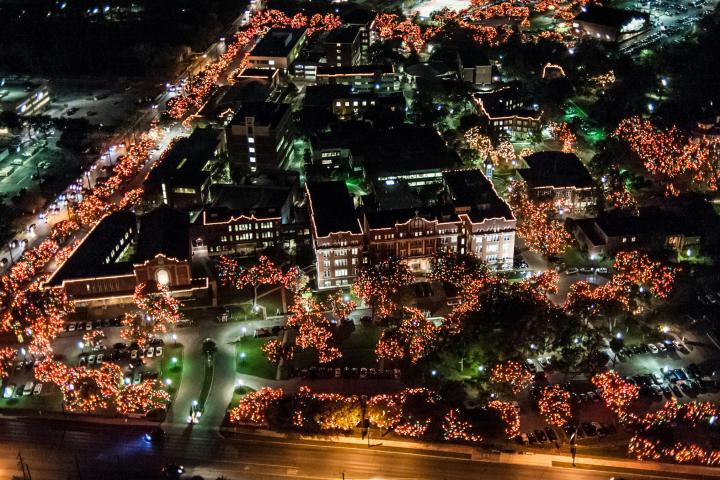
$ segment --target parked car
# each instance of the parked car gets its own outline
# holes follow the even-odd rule
[[[567,275],[574,275],[580,272],[578,268],[570,268],[565,271],[566,276]]]
[[[547,437],[543,431],[539,429],[536,429],[534,432],[537,439],[540,443],[544,443],[547,442]]]
[[[549,440],[553,442],[556,442],[558,438],[554,430],[550,427],[546,427],[545,430],[545,432]]]
[[[15,391],[16,387],[15,383],[10,383],[4,388],[3,393],[3,398],[7,399],[12,397]]]
[[[138,358],[138,350],[134,349],[131,352],[130,357],[133,361],[134,360]]]
[[[527,445],[529,444],[529,439],[527,434],[523,433],[522,433],[517,437],[520,444]]]
[[[666,352],[667,350],[666,345],[661,342],[657,342],[656,345],[657,349],[661,352]]]
[[[163,346],[160,345],[155,347],[155,357],[161,357],[163,354]]]
[[[532,373],[536,373],[538,370],[532,359],[528,358],[525,362],[526,368]]]
[[[96,360],[96,364],[101,364],[103,362],[104,358],[104,354],[102,353],[101,353],[97,355]]]
[[[41,391],[42,391],[43,385],[41,382],[37,382],[33,390],[33,395],[40,395]]]
[[[651,353],[655,354],[659,353],[659,349],[654,344],[650,343],[647,345]]]
[[[146,355],[144,355],[148,358],[150,358],[154,357],[154,347],[150,346],[152,347],[148,347],[146,351]]]
[[[25,385],[23,391],[23,395],[25,396],[29,396],[31,395],[33,391],[34,383],[33,381],[28,381]]]

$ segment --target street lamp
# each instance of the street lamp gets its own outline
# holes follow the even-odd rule
[[[486,368],[482,365],[481,365],[477,367],[477,371],[479,372],[483,372],[485,369]]]
[[[170,378],[166,378],[165,380],[165,384],[168,386],[172,385],[172,380]]]
[[[662,333],[666,334],[669,333],[670,329],[669,326],[665,325],[662,325],[661,328]]]
[[[175,345],[177,342],[177,336],[174,332],[172,335],[172,339]]]
[[[246,327],[242,327],[241,330],[243,338],[246,335],[247,329]]]
[[[619,340],[622,339],[622,334],[621,332],[617,332],[615,336],[615,338]]]
[[[437,375],[437,371],[433,369],[431,372],[431,376],[435,377]]]

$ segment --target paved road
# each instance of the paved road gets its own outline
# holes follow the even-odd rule
[[[574,479],[607,480],[613,473],[475,461],[461,455],[427,451],[356,445],[333,446],[326,443],[268,438],[250,435],[232,435],[226,438],[211,432],[195,432],[191,435],[187,429],[170,432],[162,445],[149,445],[142,440],[142,430],[135,427],[98,425],[69,426],[66,432],[58,422],[26,422],[0,419],[0,475],[7,479],[16,469],[18,450],[30,468],[34,480],[101,479],[105,480],[154,479],[161,466],[167,462],[182,462],[190,474],[212,479],[222,475],[227,479],[265,479],[284,478],[323,479],[353,479],[486,479],[509,480],[513,479],[552,480]],[[623,474],[628,479],[658,478]]]

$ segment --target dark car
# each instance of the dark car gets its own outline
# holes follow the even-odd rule
[[[528,436],[528,440],[530,444],[534,444],[538,443],[538,441],[534,433],[533,432],[529,432],[527,436]]]
[[[589,437],[593,437],[597,435],[597,431],[593,425],[587,422],[583,422],[582,425],[582,429],[587,436]]]
[[[547,441],[547,437],[543,431],[539,429],[537,429],[533,432],[540,443],[544,443]]]
[[[554,430],[550,427],[546,427],[545,430],[545,432],[549,440],[553,442],[557,441],[558,438]]]
[[[182,465],[171,464],[167,464],[162,467],[161,472],[166,478],[171,479],[179,479],[182,474],[184,473],[185,469]]]
[[[673,372],[678,379],[684,381],[688,380],[688,378],[684,371],[683,370],[679,368],[675,369],[674,368]]]
[[[702,377],[702,373],[699,367],[694,363],[693,363],[689,365],[688,364],[687,371],[691,374],[692,374],[694,378],[700,378]]]
[[[165,433],[162,428],[157,427],[144,434],[144,440],[151,443],[156,443],[161,441],[164,439]]]

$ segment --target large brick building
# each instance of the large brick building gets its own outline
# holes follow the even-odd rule
[[[490,182],[478,169],[446,171],[442,173],[442,200],[433,205],[404,208],[380,207],[357,211],[343,182],[327,182],[308,185],[308,195],[317,265],[318,289],[335,288],[352,283],[357,273],[357,268],[364,263],[374,263],[394,256],[407,263],[414,273],[421,275],[429,271],[431,258],[440,250],[445,250],[476,255],[493,268],[506,269],[512,267],[516,221],[509,206],[497,195]]]

